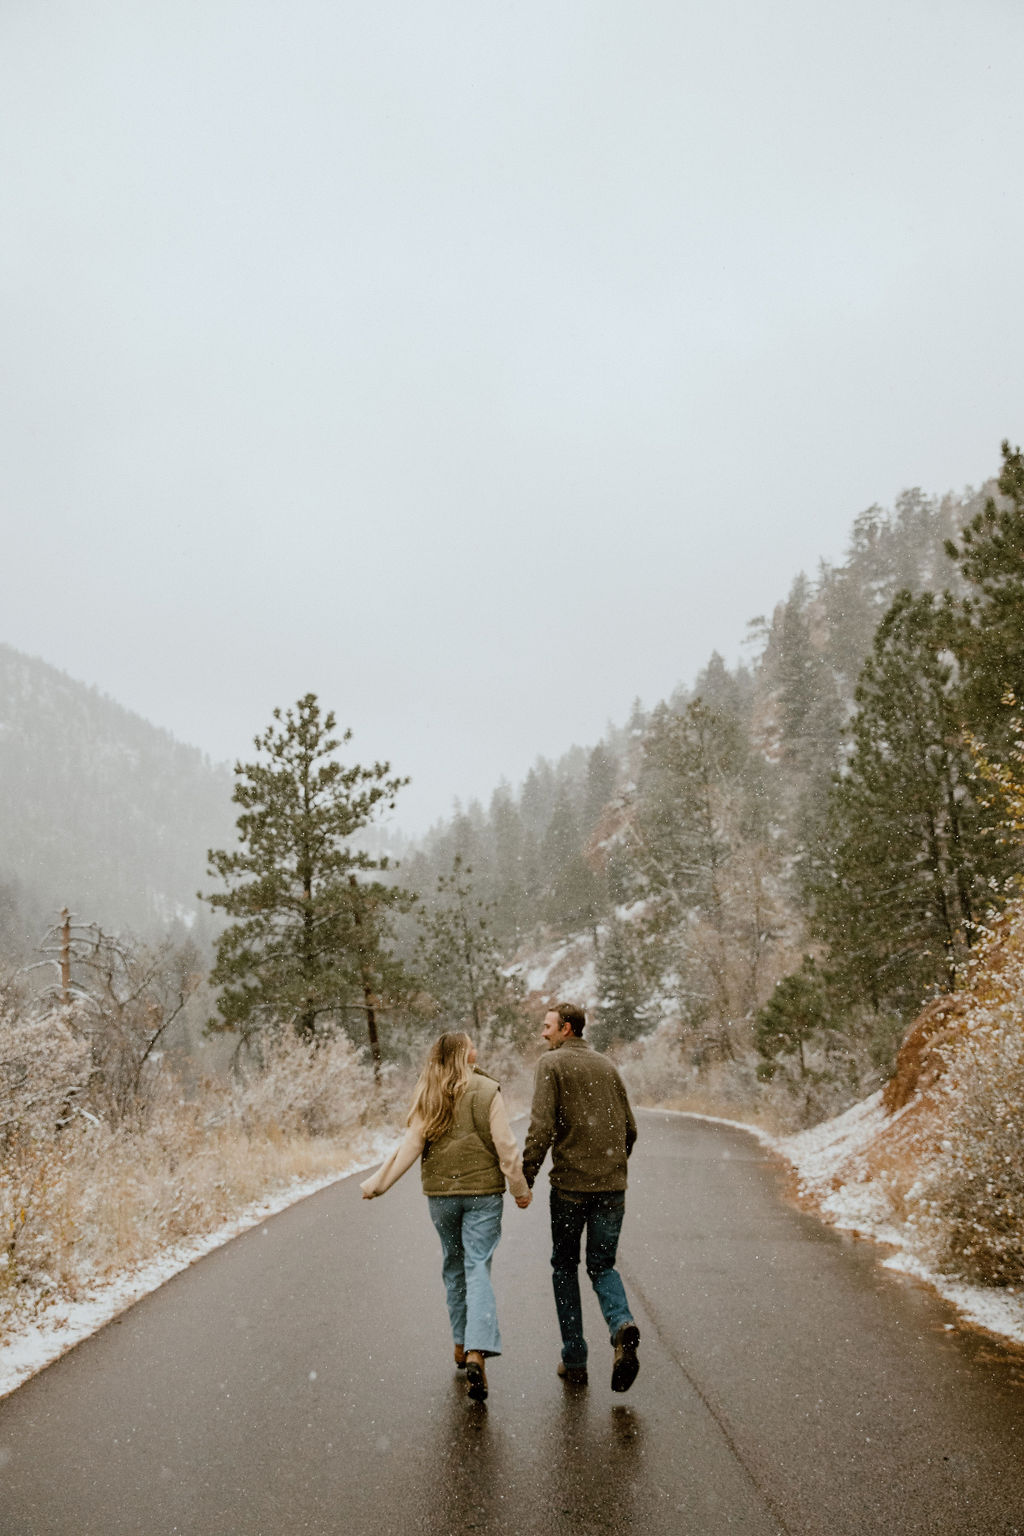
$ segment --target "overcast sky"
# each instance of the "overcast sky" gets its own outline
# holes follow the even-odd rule
[[[914,485],[934,493],[978,484],[998,469],[1000,439],[1024,437],[1022,8],[1018,0],[542,0],[371,0],[5,0],[0,9],[0,444],[4,482],[0,638],[67,670],[221,759],[244,755],[272,709],[312,689],[355,731],[353,753],[413,775],[396,820],[412,832],[575,742],[590,744],[640,696],[649,704],[694,676],[714,648],[737,659],[748,620],[783,598],[797,570],[841,557],[853,515]]]

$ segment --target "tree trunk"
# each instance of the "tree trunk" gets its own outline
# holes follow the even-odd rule
[[[376,1000],[372,984],[372,978],[366,965],[364,949],[359,946],[360,971],[369,1042],[375,1081],[379,1084],[381,1076],[382,1057],[376,1021]],[[352,911],[354,926],[361,932],[364,926],[362,913],[360,905],[358,881],[354,874],[349,874],[349,884],[353,891]]]

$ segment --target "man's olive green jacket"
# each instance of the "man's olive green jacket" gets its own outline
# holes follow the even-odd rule
[[[548,1051],[537,1063],[530,1125],[523,1155],[523,1172],[532,1187],[549,1147],[552,1153],[551,1186],[562,1191],[590,1192],[624,1190],[627,1183],[627,1160],[637,1136],[637,1127],[624,1086],[615,1067],[607,1058],[593,1051],[582,1037],[570,1036],[557,1049]]]

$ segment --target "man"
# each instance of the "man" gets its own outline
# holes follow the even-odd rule
[[[571,1384],[586,1384],[588,1350],[583,1331],[579,1275],[581,1237],[586,1231],[586,1268],[601,1307],[614,1350],[611,1390],[625,1393],[637,1377],[639,1336],[615,1262],[625,1203],[628,1158],[638,1133],[624,1085],[613,1064],[584,1041],[585,1013],[573,1004],[556,1004],[546,1012],[542,1034],[549,1051],[537,1064],[530,1125],[523,1154],[523,1171],[531,1189],[550,1146],[552,1153],[550,1201],[554,1298],[563,1342],[558,1374]]]

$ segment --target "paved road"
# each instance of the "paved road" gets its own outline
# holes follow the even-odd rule
[[[437,1243],[412,1174],[383,1200],[363,1204],[355,1179],[321,1192],[212,1254],[0,1403],[0,1536],[290,1536],[291,1532],[354,1536],[590,1536],[595,1534],[793,1536],[1024,1536],[1024,1360],[949,1330],[950,1311],[925,1291],[878,1268],[873,1247],[845,1239],[782,1202],[780,1169],[746,1134],[653,1111],[642,1115],[623,1240],[623,1268],[642,1333],[640,1378],[627,1398],[609,1392],[610,1355],[594,1304],[588,1313],[593,1358],[589,1389],[567,1390],[556,1377],[557,1343],[547,1262],[544,1199],[524,1214],[507,1202],[504,1239],[495,1263],[506,1355],[492,1364],[490,1402],[470,1405],[451,1367]]]

